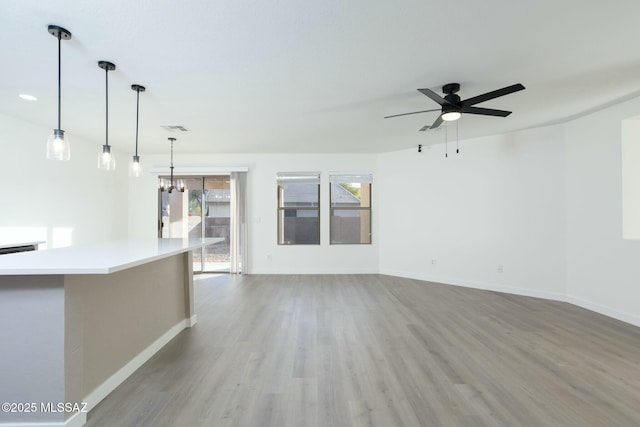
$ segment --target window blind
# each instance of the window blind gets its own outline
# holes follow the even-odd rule
[[[331,172],[329,175],[329,181],[332,183],[363,183],[368,184],[372,183],[373,177],[371,173],[345,173]]]
[[[277,184],[320,184],[320,172],[281,172],[277,174]]]

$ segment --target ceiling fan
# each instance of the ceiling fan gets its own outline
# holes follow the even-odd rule
[[[525,89],[525,87],[520,83],[492,91],[470,98],[463,100],[456,94],[460,89],[460,83],[450,83],[442,86],[442,92],[446,95],[442,97],[429,89],[418,89],[418,91],[425,95],[440,105],[441,109],[433,109],[393,115],[384,117],[384,119],[414,114],[437,111],[441,111],[441,113],[436,119],[431,126],[425,126],[419,130],[424,131],[428,129],[434,129],[440,126],[443,121],[454,121],[460,118],[462,113],[503,117],[508,116],[512,112],[503,110],[475,107],[476,104],[503,96]]]

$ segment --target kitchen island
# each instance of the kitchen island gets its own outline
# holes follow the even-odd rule
[[[192,250],[223,241],[218,238],[201,239],[160,239],[112,242],[93,246],[81,246],[5,255],[0,258],[0,402],[4,405],[0,414],[0,425],[81,426],[86,422],[86,413],[183,329],[194,325]]]

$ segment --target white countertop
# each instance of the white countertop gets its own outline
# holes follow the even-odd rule
[[[196,239],[158,239],[123,241],[116,241],[93,245],[84,245],[3,255],[0,256],[0,275],[53,275],[76,274],[109,274],[205,246],[223,241],[223,238],[198,238]]]

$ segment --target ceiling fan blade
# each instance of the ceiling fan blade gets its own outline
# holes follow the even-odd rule
[[[443,120],[442,118],[442,114],[438,116],[438,117],[430,127],[430,129],[434,129],[438,127],[442,124]]]
[[[429,89],[418,89],[418,91],[425,95],[440,105],[453,105],[452,103],[437,94],[431,90]]]
[[[470,106],[463,106],[461,110],[462,113],[494,116],[505,117],[511,114],[513,112],[509,111],[483,108]]]
[[[441,109],[429,109],[431,110],[426,110],[413,112],[398,114],[396,115],[386,116],[383,118],[391,118],[396,117],[409,115],[421,113],[437,111],[441,111]]]
[[[461,103],[462,106],[469,106],[503,96],[525,89],[525,88],[522,84],[518,83],[504,88],[495,90],[487,93],[463,100]]]

